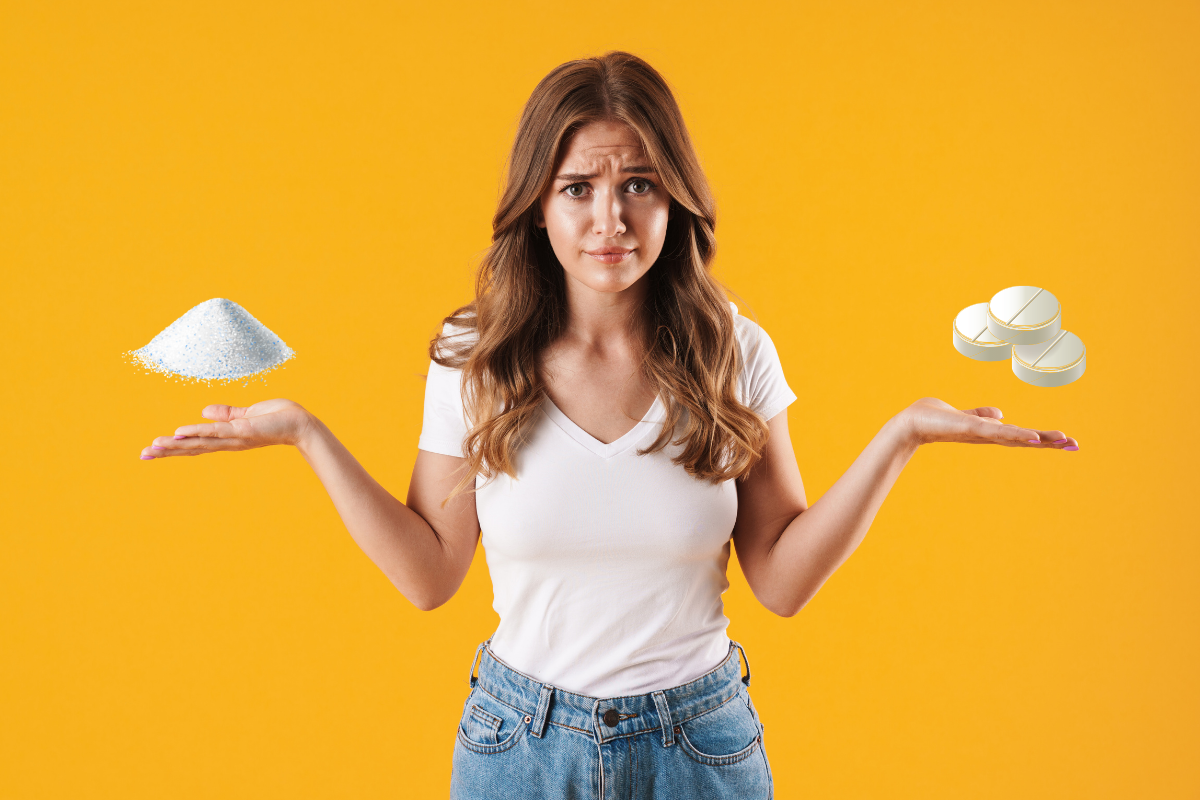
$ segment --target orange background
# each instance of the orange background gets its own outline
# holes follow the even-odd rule
[[[403,499],[419,433],[427,343],[442,316],[470,297],[472,268],[487,242],[503,164],[521,106],[541,76],[563,61],[620,47],[644,56],[673,84],[719,202],[717,273],[774,338],[798,400],[789,419],[810,502],[818,501],[889,417],[924,395],[964,408],[996,404],[1011,421],[1077,436],[1079,453],[943,444],[922,447],[901,476],[862,546],[797,617],[781,620],[758,605],[731,564],[730,634],[747,645],[779,798],[1192,798],[1200,794],[1200,554],[1194,508],[1198,381],[1193,341],[1200,249],[1200,6],[1193,2],[408,4],[390,3],[9,3],[0,16],[0,252],[5,300],[0,325],[6,456],[0,465],[0,797],[362,798],[446,796],[454,733],[473,649],[497,624],[482,556],[451,603],[427,614],[413,608],[356,546],[299,453],[283,448],[156,462],[137,459],[151,438],[198,420],[203,405],[291,397],[321,417],[377,479]],[[952,350],[951,321],[960,309],[1017,283],[1044,286],[1063,301],[1064,325],[1088,345],[1088,374],[1068,387],[1042,390]],[[205,388],[138,372],[120,360],[194,305],[216,296],[238,301],[299,354],[264,382]]]

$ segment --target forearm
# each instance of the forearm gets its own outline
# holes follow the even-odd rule
[[[423,609],[433,608],[445,601],[456,589],[461,579],[455,572],[453,559],[445,544],[425,519],[393,496],[368,474],[347,449],[319,419],[312,417],[307,431],[297,444],[297,448],[312,468],[326,490],[352,538],[408,600]]]
[[[766,558],[764,604],[786,617],[795,614],[813,597],[824,583],[849,557],[863,540],[881,505],[903,469],[916,451],[918,445],[909,435],[902,415],[898,415],[887,422],[847,470],[819,500],[792,520],[772,546]]]

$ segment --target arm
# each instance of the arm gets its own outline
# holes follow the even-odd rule
[[[921,444],[947,441],[1058,449],[1076,444],[1058,431],[1041,431],[1000,423],[1000,410],[989,406],[961,412],[934,398],[923,398],[889,420],[837,482],[809,509],[788,431],[785,410],[769,421],[770,436],[762,459],[738,486],[739,513],[732,537],[738,560],[756,597],[770,610],[782,616],[792,616],[800,610],[860,544],[897,477]]]
[[[475,553],[479,532],[474,493],[462,493],[442,507],[441,502],[457,483],[466,459],[419,450],[405,505],[377,483],[321,421],[312,416],[308,432],[296,445],[325,488],[353,539],[408,600],[422,610],[431,610],[447,602],[462,584]]]
[[[474,556],[479,530],[473,493],[461,494],[442,507],[442,500],[457,483],[464,459],[419,450],[405,505],[374,480],[323,422],[297,404],[284,400],[274,400],[244,408],[216,405],[206,407],[201,415],[216,422],[180,427],[175,434],[182,438],[158,437],[142,456],[164,457],[250,449],[275,444],[295,445],[317,475],[354,540],[408,600],[424,611],[444,604],[459,588]]]

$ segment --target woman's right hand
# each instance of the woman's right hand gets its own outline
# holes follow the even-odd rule
[[[297,445],[312,424],[313,418],[301,405],[286,399],[274,399],[243,408],[224,405],[209,405],[202,410],[201,416],[214,422],[183,426],[176,430],[175,435],[156,438],[140,455],[143,460],[182,455],[192,456],[211,452],[244,450],[278,444]]]

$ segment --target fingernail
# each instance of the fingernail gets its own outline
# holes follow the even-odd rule
[[[1069,451],[1077,451],[1079,450],[1078,446],[1071,445],[1066,447],[1062,448],[1062,450]]]
[[[152,449],[159,450],[164,450],[165,448],[158,446],[152,446]]]
[[[1068,441],[1068,439],[1064,438],[1065,439],[1055,440],[1054,443],[1063,443]]]
[[[143,460],[154,460],[154,456],[148,455],[142,455],[140,458]]]
[[[188,437],[181,435],[175,435],[173,438],[176,440],[184,439]]]
[[[1026,440],[1030,443],[1034,443],[1036,444],[1040,443],[1040,439],[1033,439],[1031,440]]]

